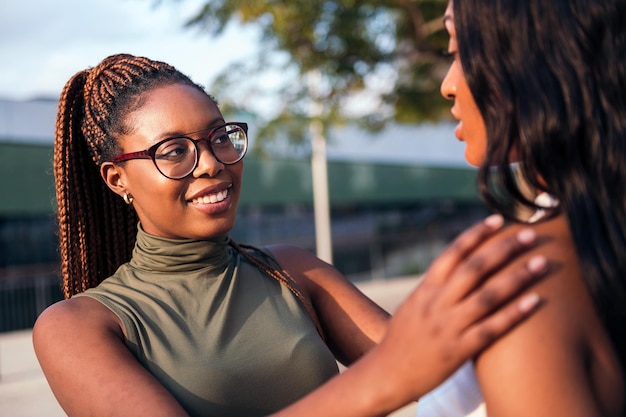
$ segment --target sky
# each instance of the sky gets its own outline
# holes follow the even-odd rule
[[[217,39],[196,29],[183,28],[184,22],[207,0],[0,0],[0,100],[19,101],[41,98],[57,99],[67,80],[78,71],[94,66],[108,55],[121,52],[145,56],[172,64],[199,84],[209,86],[216,75],[227,68],[230,63],[253,55],[258,49],[258,35],[254,27],[243,27],[234,23]],[[396,127],[382,135],[386,140],[373,140],[372,135],[356,132],[342,132],[328,150],[340,158],[405,162],[418,162],[422,159],[445,164],[463,165],[463,146],[453,138],[453,125],[435,126]],[[15,122],[5,122],[0,116],[0,132],[15,126]],[[48,125],[53,123],[55,115],[44,112]],[[34,115],[23,115],[33,121]]]
[[[0,0],[0,99],[25,100],[44,97],[58,98],[65,83],[76,72],[95,65],[106,56],[116,53],[130,53],[164,61],[175,66],[198,83],[208,86],[218,72],[226,68],[229,63],[253,54],[258,44],[254,29],[231,25],[221,37],[215,38],[194,28],[183,28],[184,22],[202,4],[202,0]]]

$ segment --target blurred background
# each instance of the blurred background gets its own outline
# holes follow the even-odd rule
[[[227,120],[249,122],[252,149],[245,159],[244,188],[233,239],[256,246],[285,241],[309,249],[335,265],[354,282],[381,281],[421,274],[436,254],[464,228],[487,214],[475,190],[475,170],[464,163],[464,146],[453,137],[454,124],[449,117],[450,104],[439,97],[439,84],[449,63],[442,53],[447,41],[442,22],[446,0],[350,0],[317,1],[223,0],[58,0],[54,2],[25,1],[0,3],[0,236],[0,333],[30,328],[43,308],[60,299],[52,160],[52,147],[57,99],[65,82],[77,71],[94,65],[109,54],[124,52],[166,61],[192,77],[218,99]]]
[[[0,281],[0,414],[25,416],[64,416],[49,389],[32,351],[29,332],[40,311],[61,298],[55,218],[56,207],[52,171],[52,149],[57,99],[66,81],[76,72],[95,65],[107,55],[124,52],[165,61],[180,69],[216,97],[227,120],[249,122],[252,147],[245,160],[244,188],[233,238],[241,242],[260,246],[281,241],[307,248],[334,265],[390,312],[402,300],[437,253],[464,228],[487,214],[474,188],[476,171],[463,161],[464,145],[454,138],[448,103],[439,96],[439,85],[448,65],[442,20],[447,0],[59,0],[44,2],[37,0],[1,1],[0,6]],[[413,405],[395,415],[414,415]]]

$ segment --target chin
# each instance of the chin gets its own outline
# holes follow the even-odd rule
[[[477,159],[474,155],[470,154],[466,151],[465,155],[465,159],[468,164],[474,167],[479,167],[482,162],[482,159],[478,158]]]

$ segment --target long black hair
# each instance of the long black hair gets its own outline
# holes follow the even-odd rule
[[[525,198],[508,166],[511,153],[519,155],[521,177],[534,188],[545,190],[560,201],[558,210],[565,215],[575,243],[583,277],[596,309],[607,330],[621,360],[622,370],[626,374],[626,231],[626,0],[454,0],[455,27],[461,63],[469,86],[485,122],[489,147],[479,173],[479,188],[484,200],[494,209],[513,219],[510,200],[533,207],[533,202]]]

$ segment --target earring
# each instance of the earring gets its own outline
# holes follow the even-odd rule
[[[133,203],[134,199],[134,198],[127,193],[125,192],[123,196],[123,199],[126,204],[131,205]]]

